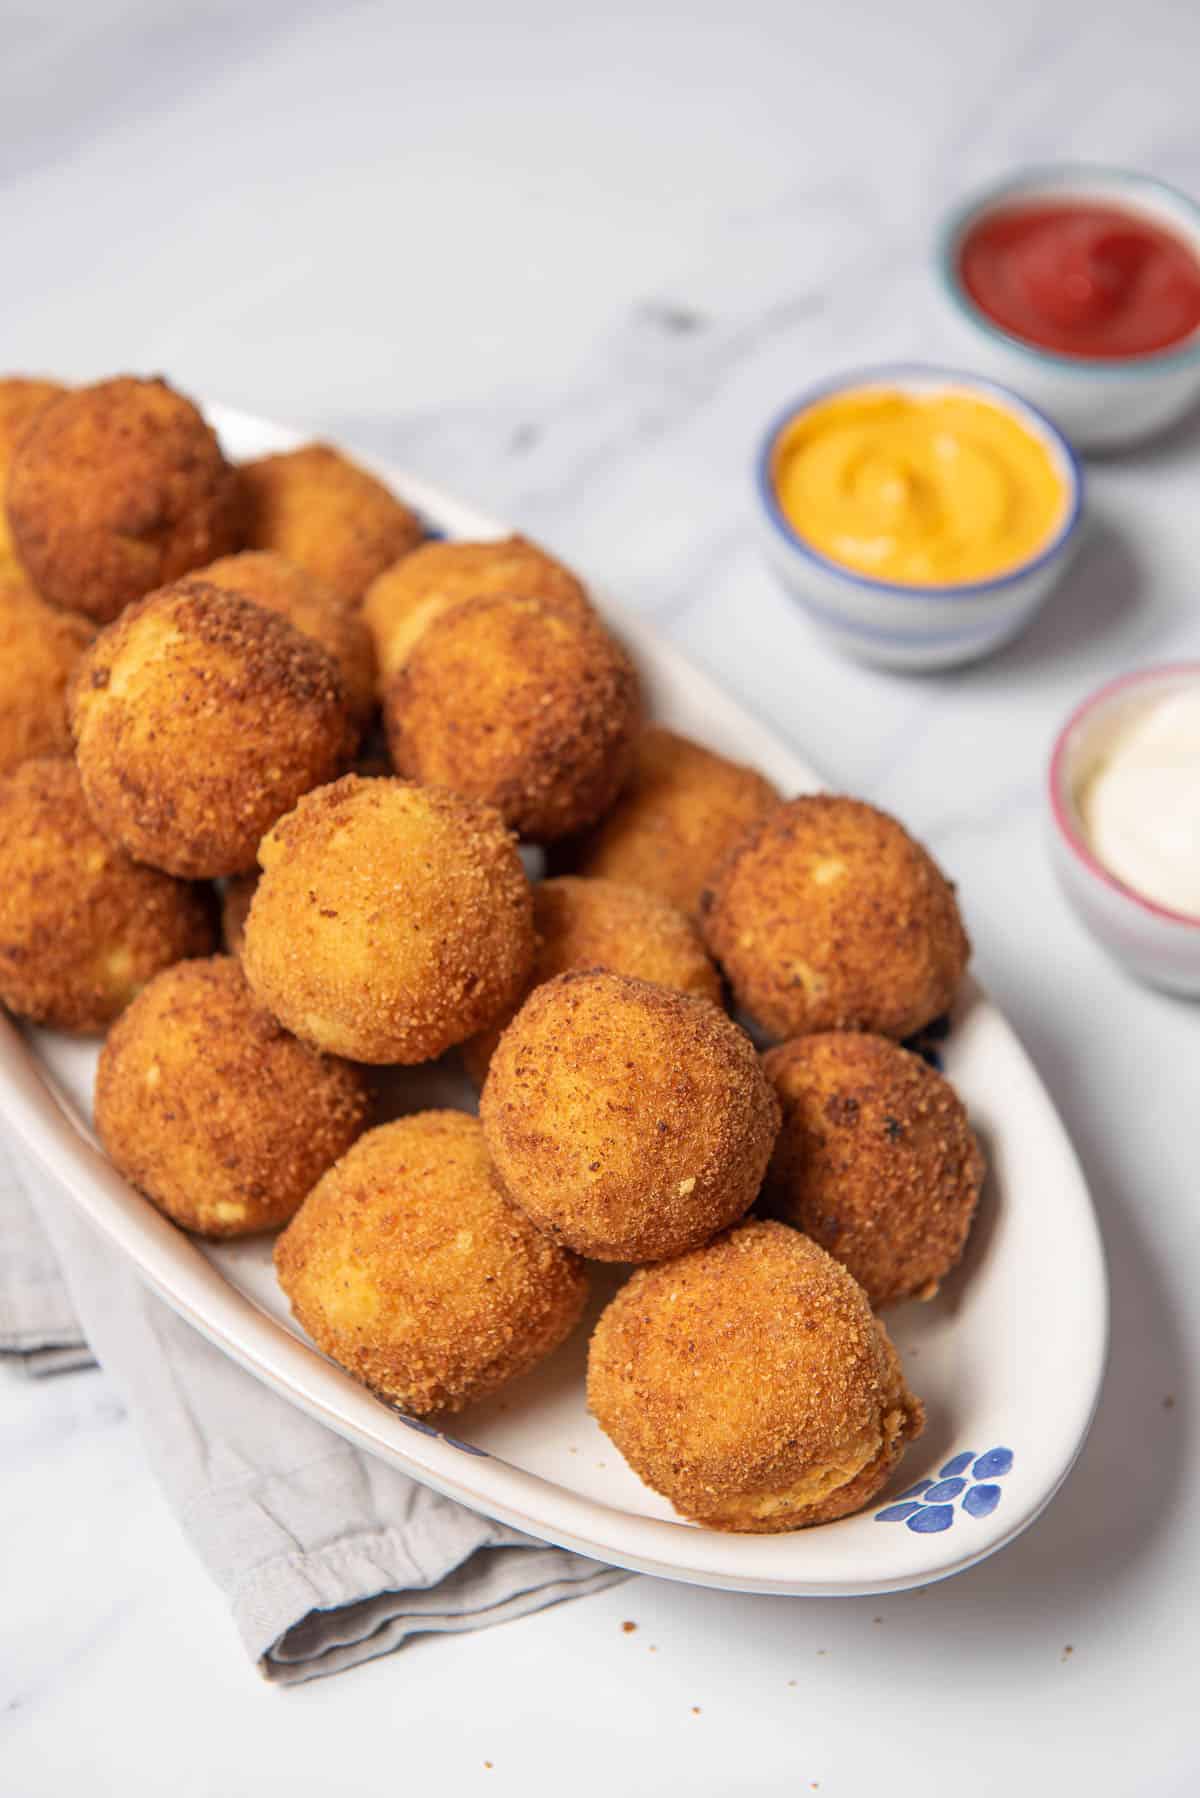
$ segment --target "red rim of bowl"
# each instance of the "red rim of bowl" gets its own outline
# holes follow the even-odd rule
[[[1189,660],[1154,666],[1119,676],[1095,690],[1074,709],[1055,739],[1049,766],[1049,795],[1054,818],[1062,837],[1081,862],[1105,885],[1157,918],[1200,931],[1200,916],[1177,911],[1145,896],[1119,878],[1095,856],[1073,821],[1072,809],[1064,797],[1063,765],[1069,738],[1086,717],[1098,706],[1128,688],[1159,683],[1175,676],[1193,675],[1200,682],[1200,661]]]

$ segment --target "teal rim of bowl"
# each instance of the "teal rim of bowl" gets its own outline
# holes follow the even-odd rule
[[[1191,213],[1200,240],[1200,205],[1188,195],[1158,178],[1120,167],[1085,163],[1034,165],[976,193],[953,210],[939,232],[936,250],[937,271],[941,287],[956,309],[976,329],[1010,349],[1021,352],[1031,360],[1074,375],[1134,378],[1196,363],[1200,356],[1200,326],[1185,343],[1136,356],[1113,358],[1075,356],[1040,347],[1008,331],[987,317],[967,294],[959,277],[955,252],[969,222],[1001,207],[1007,199],[1022,195],[1036,200],[1038,183],[1060,181],[1066,176],[1126,191],[1151,189]],[[1200,248],[1189,246],[1200,262]]]

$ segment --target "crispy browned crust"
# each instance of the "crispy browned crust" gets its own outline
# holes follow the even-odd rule
[[[887,1478],[905,1446],[923,1427],[923,1408],[908,1391],[894,1349],[854,1280],[812,1241],[774,1221],[751,1221],[683,1257],[636,1273],[602,1314],[589,1347],[588,1404],[599,1423],[642,1479],[687,1516],[716,1529],[765,1534],[830,1521],[866,1504]],[[791,1502],[789,1494],[811,1482],[830,1488],[813,1502]]]
[[[4,498],[9,468],[16,445],[34,418],[47,404],[65,391],[59,383],[41,378],[9,377],[0,379],[0,572],[19,566],[8,523]]]
[[[721,1003],[722,986],[693,922],[669,903],[644,890],[608,880],[587,880],[566,876],[540,882],[533,889],[533,913],[537,946],[530,986],[538,985],[560,973],[587,968],[603,968]],[[474,1083],[481,1087],[499,1037],[515,1013],[516,1005],[487,1030],[462,1045],[463,1064]]]
[[[284,616],[301,632],[323,646],[332,657],[340,672],[347,708],[357,728],[364,728],[376,706],[376,666],[372,640],[358,608],[319,578],[274,551],[245,551],[219,559],[198,572],[200,577]]]
[[[430,1060],[481,1028],[515,1000],[527,980],[533,953],[531,892],[513,839],[494,810],[456,795],[394,779],[349,776],[308,796],[270,832],[259,849],[263,872],[249,911],[242,954],[249,980],[261,998],[290,1029],[318,1047],[372,1064]]]
[[[129,602],[238,547],[241,525],[236,481],[215,436],[196,407],[162,380],[121,377],[62,394],[38,411],[14,452],[6,489],[8,520],[19,557],[43,598],[103,622],[114,619]]]
[[[75,765],[67,759],[30,760],[0,779],[0,1001],[16,1013],[57,1028],[86,1034],[102,1032],[150,978],[180,958],[208,953],[214,941],[213,911],[208,893],[132,861],[102,836],[88,812]]]
[[[917,1056],[882,1037],[851,1031],[801,1037],[768,1051],[762,1062],[781,1103],[783,1120],[764,1185],[763,1203],[773,1215],[804,1231],[851,1271],[877,1308],[910,1297],[929,1299],[962,1255],[982,1184],[985,1166],[962,1103],[948,1081]]]
[[[135,603],[101,635],[77,669],[70,691],[71,722],[87,801],[103,831],[138,859],[182,876],[203,877],[237,873],[252,867],[260,837],[309,789],[333,778],[346,764],[354,742],[335,665],[326,651],[274,612],[193,577]]]
[[[0,566],[0,774],[33,757],[71,754],[71,739],[66,706],[66,688],[77,661],[95,636],[95,626],[88,620],[43,604],[23,577]]]
[[[563,565],[521,535],[492,542],[436,541],[425,543],[378,576],[367,590],[361,610],[375,642],[381,675],[388,678],[402,666],[426,626],[454,605],[469,599],[498,596],[544,599],[563,603],[581,617],[594,616],[583,584]]]
[[[650,725],[639,738],[633,771],[612,811],[575,847],[569,858],[578,873],[615,879],[654,891],[690,915],[697,913],[702,892],[719,861],[753,820],[778,802],[778,792],[758,771],[730,761],[673,732]]]
[[[292,1037],[254,998],[235,959],[219,956],[180,963],[155,977],[124,1013],[106,1039],[96,1071],[95,1126],[114,1164],[168,1216],[190,1231],[216,1238],[245,1236],[276,1227],[291,1218],[320,1176],[347,1150],[364,1127],[370,1101],[363,1071],[317,1053]]]
[[[0,378],[0,457],[13,449],[37,414],[67,390],[61,383],[43,377],[9,376]]]
[[[478,1123],[464,1113],[441,1111],[412,1115],[368,1133],[318,1185],[275,1246],[276,1271],[298,1319],[319,1347],[371,1388],[414,1414],[461,1409],[529,1369],[560,1344],[578,1322],[587,1294],[587,1273],[579,1261],[544,1236],[506,1199],[493,1172]]]
[[[428,625],[402,667],[384,685],[384,717],[392,759],[399,772],[432,784],[444,784],[495,806],[519,835],[548,842],[584,827],[610,806],[630,770],[640,718],[640,689],[630,657],[599,621],[552,601],[495,597],[462,601]]]
[[[276,551],[330,585],[346,601],[358,603],[371,580],[422,542],[426,532],[419,518],[377,478],[329,444],[316,443],[242,464],[238,470],[248,548]]]
[[[258,882],[258,869],[244,874],[230,877],[224,882],[221,897],[221,938],[227,954],[240,957],[244,942],[245,924]]]
[[[508,1192],[535,1222],[581,1254],[600,1260],[650,1261],[681,1253],[742,1216],[756,1197],[778,1126],[778,1106],[746,1035],[709,1001],[617,974],[592,970],[559,975],[534,990],[499,1040],[483,1090],[479,1111],[493,1159]]]
[[[710,949],[725,970],[740,1005],[771,1035],[782,1038],[827,1030],[865,1030],[900,1039],[918,1031],[950,1008],[971,952],[952,888],[928,853],[892,817],[861,801],[834,795],[809,795],[791,800],[753,822],[719,868],[701,901],[701,926]]]

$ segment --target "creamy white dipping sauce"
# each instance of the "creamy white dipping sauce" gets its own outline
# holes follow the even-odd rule
[[[1171,909],[1200,919],[1200,682],[1150,699],[1118,714],[1104,744],[1081,783],[1076,798],[1080,819],[1092,852],[1116,877],[1145,897]]]

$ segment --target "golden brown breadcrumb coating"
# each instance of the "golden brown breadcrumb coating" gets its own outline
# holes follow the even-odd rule
[[[368,1114],[368,1090],[363,1070],[313,1051],[293,1037],[254,999],[238,963],[228,955],[182,962],[155,977],[120,1017],[102,1048],[96,1076],[94,1123],[113,1164],[163,1212],[186,1229],[211,1237],[239,1237],[274,1228],[291,1218],[316,1182],[359,1136]]]
[[[338,666],[349,716],[361,731],[376,705],[376,668],[372,640],[358,608],[313,574],[273,551],[245,551],[217,560],[198,572],[199,577],[286,617],[301,632],[323,646]]]
[[[162,380],[121,377],[62,394],[39,411],[14,451],[6,489],[8,521],[20,560],[43,598],[102,622],[114,619],[129,602],[240,546],[241,518],[235,473],[223,457],[217,438],[196,407]]]
[[[244,941],[245,924],[258,882],[259,875],[256,869],[245,874],[229,877],[223,884],[220,909],[222,942],[228,954],[240,957]]]
[[[610,806],[630,769],[640,717],[639,683],[629,656],[597,619],[556,601],[494,597],[462,601],[428,624],[402,667],[384,685],[384,713],[390,751],[397,771],[427,782],[445,785],[496,806],[507,822],[524,837],[548,842],[584,827]]]
[[[394,779],[349,776],[309,795],[269,833],[259,849],[262,874],[247,918],[242,955],[248,978],[263,1002],[294,1032],[317,1047],[369,1063],[413,1063],[434,1058],[483,1027],[514,1001],[527,980],[533,954],[532,895],[513,839],[494,810],[451,793]]]
[[[543,881],[533,887],[533,916],[537,945],[530,986],[538,985],[562,972],[591,968],[603,968],[721,1003],[722,986],[693,922],[666,901],[642,889],[607,880],[587,880],[566,876]],[[462,1053],[467,1072],[477,1086],[482,1084],[499,1036],[516,1011],[516,1006],[486,1031],[464,1043]]]
[[[321,579],[346,601],[357,603],[374,577],[422,543],[426,530],[417,515],[390,491],[383,482],[329,444],[314,443],[242,464],[238,470],[248,548],[276,551]]]
[[[202,877],[239,873],[253,866],[260,838],[306,791],[337,776],[350,757],[354,734],[346,715],[337,671],[329,654],[278,614],[194,577],[140,600],[101,635],[77,669],[69,698],[78,762],[89,806],[105,833],[138,859],[181,876]]]
[[[811,1240],[775,1221],[751,1221],[678,1259],[635,1273],[602,1314],[590,1343],[588,1406],[636,1473],[686,1516],[714,1529],[759,1533],[785,1531],[833,1520],[862,1507],[876,1494],[924,1422],[922,1404],[908,1391],[893,1347],[853,1278]]]
[[[66,703],[66,686],[80,657],[95,636],[95,627],[89,620],[44,604],[17,571],[0,566],[0,774],[35,756],[70,755],[72,746]]]
[[[582,875],[609,877],[656,892],[690,915],[697,913],[702,892],[719,862],[752,820],[776,804],[779,796],[771,784],[755,770],[727,760],[687,738],[652,725],[639,738],[633,772],[614,808],[577,848],[572,864]]]
[[[90,816],[75,765],[65,758],[30,760],[0,779],[0,1001],[14,1012],[53,1027],[86,1034],[102,1032],[152,976],[179,959],[209,953],[216,935],[209,894],[133,861],[103,838]]]
[[[796,797],[753,823],[722,864],[701,903],[702,927],[709,947],[727,974],[739,1004],[772,1036],[783,1038],[819,1031],[855,1028],[903,1039],[949,1010],[971,951],[951,886],[927,852],[892,817],[861,801],[829,794]]]
[[[577,1260],[543,1235],[506,1199],[492,1169],[478,1122],[461,1112],[435,1111],[411,1115],[371,1131],[322,1179],[275,1247],[276,1268],[295,1315],[317,1345],[366,1385],[412,1414],[459,1410],[533,1367],[564,1340],[580,1317],[587,1294],[587,1273]]]
[[[524,537],[512,536],[496,541],[433,541],[424,544],[378,576],[367,590],[361,610],[374,639],[381,675],[386,679],[402,666],[426,626],[454,605],[468,599],[499,596],[559,600],[582,617],[593,611],[583,585],[568,569]]]
[[[15,447],[32,420],[47,404],[66,390],[59,383],[41,378],[12,376],[0,378],[0,574],[20,566],[8,525],[5,496],[8,473]]]
[[[884,1037],[862,1033],[836,1032],[799,1038],[768,1051],[762,1062],[782,1106],[782,1123],[764,1185],[763,1202],[773,1215],[805,1232],[852,1272],[876,1307],[907,1298],[929,1299],[963,1252],[982,1184],[985,1166],[962,1103],[949,1082],[917,1056]]]
[[[595,970],[562,974],[535,989],[504,1033],[491,1061],[479,1108],[488,1146],[507,1191],[535,1222],[581,1254],[600,1260],[656,1261],[699,1244],[746,1212],[758,1192],[778,1126],[779,1108],[747,1036],[711,1002],[624,976]]]

